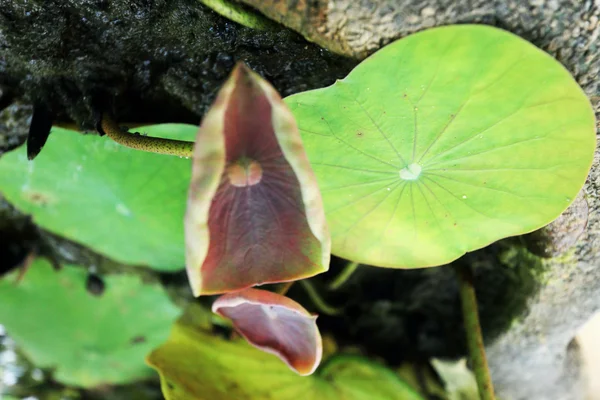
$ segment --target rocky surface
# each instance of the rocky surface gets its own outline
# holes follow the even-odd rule
[[[543,228],[529,234],[522,236],[528,250],[541,257],[547,258],[551,258],[559,256],[563,254],[575,245],[580,239],[587,226],[589,214],[589,208],[584,191],[581,191],[568,209],[564,212],[555,220]]]
[[[597,151],[592,170],[585,187],[590,206],[590,213],[588,227],[570,254],[543,262],[549,272],[545,277],[543,286],[539,294],[532,299],[528,315],[519,323],[515,325],[497,341],[488,346],[488,355],[495,383],[502,398],[520,400],[530,399],[569,400],[580,400],[585,398],[584,386],[581,381],[579,361],[568,356],[568,345],[576,335],[578,329],[600,309],[600,158]]]
[[[40,2],[21,0],[0,0],[0,86],[7,92],[32,104],[46,104],[59,120],[72,120],[85,127],[93,127],[92,108],[108,103],[121,121],[146,122],[175,121],[197,123],[236,61],[243,61],[270,81],[285,95],[330,84],[338,77],[345,75],[355,62],[332,54],[308,43],[295,33],[283,28],[266,31],[258,31],[238,25],[213,12],[196,0],[55,0]]]
[[[143,122],[175,121],[197,123],[234,61],[243,60],[273,83],[285,95],[326,85],[345,75],[358,61],[331,54],[285,28],[259,32],[233,23],[215,14],[195,0],[53,0],[39,3],[25,0],[0,0],[0,104],[16,99],[22,104],[48,104],[56,120],[71,121],[88,128],[92,125],[92,109],[99,104],[109,104],[122,121]],[[517,239],[506,241],[470,255],[466,260],[474,264],[483,325],[488,341],[489,358],[499,397],[506,400],[582,400],[578,371],[567,355],[567,346],[579,328],[600,306],[600,160],[597,156],[584,190],[589,204],[589,219],[586,229],[569,255],[544,261],[525,254]],[[337,52],[361,58],[394,39],[428,27],[452,23],[480,22],[499,26],[517,34],[552,54],[570,70],[589,96],[598,116],[600,109],[600,0],[405,0],[271,1],[260,4],[285,3],[288,8],[309,4],[314,8],[297,13],[301,23],[294,27],[313,40]],[[344,339],[350,342],[370,337],[365,346],[370,353],[393,355],[396,359],[456,356],[464,352],[456,284],[449,268],[400,272],[365,267],[347,287],[356,298],[348,303],[348,318],[323,319],[327,330],[346,333]],[[17,118],[4,117],[0,123],[1,148],[6,149],[23,142],[25,111]],[[293,26],[274,10],[269,16]],[[333,302],[344,296],[344,291],[328,299]],[[59,241],[52,245],[59,251],[64,244]],[[11,115],[24,108],[13,107]],[[256,6],[260,2],[243,0]]]

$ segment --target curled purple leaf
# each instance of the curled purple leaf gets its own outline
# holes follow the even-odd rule
[[[299,280],[328,270],[330,244],[321,197],[315,177],[310,166],[293,116],[276,91],[263,79],[242,64],[238,64],[221,90],[215,102],[204,118],[197,136],[185,224],[187,272],[195,295],[226,293],[261,284]]]
[[[322,355],[322,340],[316,324],[316,316],[310,314],[300,305],[287,297],[268,291],[250,288],[243,291],[227,294],[220,297],[213,303],[212,311],[231,320],[236,330],[253,346],[277,356],[300,375],[309,375],[313,373],[320,363]]]

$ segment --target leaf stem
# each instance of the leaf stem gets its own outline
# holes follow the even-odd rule
[[[289,290],[293,285],[296,282],[294,281],[290,281],[282,284],[280,286],[275,292],[281,295],[286,295]]]
[[[228,0],[200,0],[200,2],[222,16],[247,27],[258,30],[268,30],[272,28],[274,24],[269,20],[256,12],[254,12],[238,3]]]
[[[473,283],[473,276],[469,265],[458,265],[454,267],[459,281],[462,310],[468,350],[478,387],[481,400],[495,400],[494,390],[486,357],[479,319],[477,301]]]
[[[305,290],[307,294],[317,309],[324,314],[332,316],[340,315],[343,311],[343,309],[334,307],[328,304],[319,294],[312,284],[307,280],[301,280],[299,282]]]
[[[124,146],[138,150],[160,154],[171,155],[189,158],[193,156],[194,142],[152,137],[147,136],[143,136],[138,133],[131,133],[124,130],[120,127],[108,113],[103,113],[97,127],[98,132],[102,135],[106,134],[109,137],[114,141]]]
[[[361,263],[355,262],[349,262],[340,273],[336,276],[334,280],[329,284],[328,289],[334,291],[338,289],[346,283],[347,281],[359,267]]]

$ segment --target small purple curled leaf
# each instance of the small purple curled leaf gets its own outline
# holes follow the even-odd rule
[[[267,82],[242,64],[238,64],[221,90],[215,102],[204,118],[197,135],[185,223],[186,249],[186,265],[190,282],[195,295],[227,293],[266,283],[291,281],[309,277],[328,270],[330,251],[330,238],[327,229],[322,201],[315,177],[307,159],[293,115],[277,93]]]
[[[284,361],[289,367],[301,375],[309,375],[313,373],[320,363],[322,355],[322,340],[316,324],[316,317],[307,312],[302,306],[287,297],[268,291],[250,288],[239,292],[231,293],[221,296],[213,303],[212,311],[231,320],[235,328],[250,344],[264,351],[274,354]]]

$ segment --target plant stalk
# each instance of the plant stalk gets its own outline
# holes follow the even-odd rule
[[[473,276],[470,267],[466,265],[455,266],[455,271],[459,279],[460,293],[464,323],[466,333],[467,345],[470,359],[477,383],[481,400],[495,400],[495,395],[485,351],[480,324],[476,296],[473,283]]]
[[[160,154],[177,156],[189,158],[193,156],[194,142],[144,136],[137,133],[131,133],[123,130],[108,113],[103,113],[97,127],[100,134],[105,134],[114,141],[124,146],[138,150]]]
[[[238,3],[230,0],[201,0],[199,1],[219,14],[233,21],[250,28],[258,30],[268,30],[274,27],[271,21],[256,12],[252,12]]]
[[[326,301],[322,298],[314,287],[309,281],[305,280],[298,281],[305,290],[307,294],[317,309],[322,313],[327,315],[332,316],[340,315],[343,311],[343,309],[334,307],[326,303]]]
[[[360,263],[356,262],[349,262],[340,273],[336,276],[334,280],[329,284],[328,289],[334,291],[338,289],[345,284],[348,279],[350,278],[360,265]]]
[[[277,293],[284,296],[285,295],[286,295],[289,290],[293,285],[296,282],[294,281],[289,281],[291,282],[286,282],[280,285],[276,292]]]

